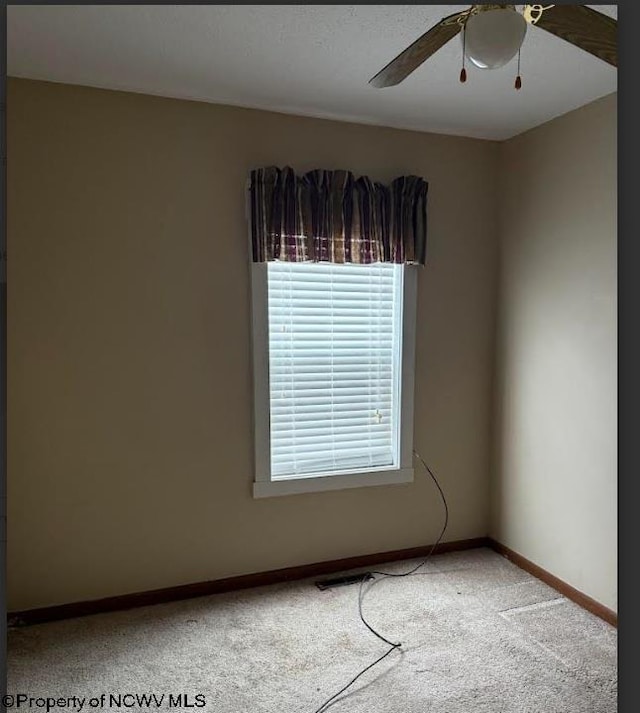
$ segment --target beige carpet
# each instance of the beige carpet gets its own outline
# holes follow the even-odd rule
[[[87,698],[82,711],[89,710],[89,698],[107,694],[105,710],[148,710],[147,706],[108,705],[108,694],[165,694],[160,709],[170,710],[169,695],[187,694],[192,704],[203,694],[206,713],[312,713],[361,670],[389,648],[367,631],[357,616],[358,585],[320,592],[309,580],[149,607],[10,630],[7,691],[35,696],[75,696]],[[333,713],[608,713],[616,711],[616,630],[488,549],[434,556],[420,574],[400,579],[383,579],[367,587],[363,607],[367,620],[389,639],[403,641],[403,646],[366,674],[328,709]],[[404,571],[417,561],[388,564],[389,571]],[[182,705],[172,710],[189,710]]]

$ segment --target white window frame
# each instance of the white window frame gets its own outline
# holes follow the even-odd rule
[[[398,468],[351,473],[299,475],[275,479],[271,478],[269,361],[268,302],[268,263],[251,263],[252,342],[254,407],[254,475],[253,494],[255,498],[343,489],[367,486],[400,484],[413,482],[413,426],[417,285],[417,266],[403,265],[402,356],[400,382],[400,460]]]

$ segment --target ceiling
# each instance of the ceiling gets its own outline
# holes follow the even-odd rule
[[[15,5],[7,7],[8,75],[272,110],[287,113],[497,140],[506,139],[617,90],[617,69],[540,29],[529,27],[522,49],[521,70],[523,89],[515,91],[516,59],[501,69],[488,71],[467,66],[467,84],[460,84],[461,42],[456,37],[398,86],[375,90],[367,81],[394,57],[441,18],[469,7],[466,5]],[[617,5],[590,6],[617,18]]]

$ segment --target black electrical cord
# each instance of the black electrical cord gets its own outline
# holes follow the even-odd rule
[[[362,670],[347,684],[323,703],[314,713],[323,713],[343,693],[365,673],[379,663],[394,651],[402,646],[402,642],[394,643],[375,630],[365,619],[362,610],[363,588],[365,580],[362,579],[359,587],[358,606],[360,619],[370,632],[382,641],[390,645],[389,650],[375,661]],[[378,571],[371,571],[366,574],[377,575],[381,578],[390,577],[405,577],[413,574],[426,564],[441,541],[448,526],[449,514],[446,498],[442,489],[436,477],[417,451],[413,451],[413,455],[419,460],[432,479],[440,494],[444,508],[445,514],[443,527],[437,539],[422,562],[405,573],[393,573]]]
[[[415,450],[413,454],[421,463],[424,468],[430,475],[440,494],[443,504],[445,512],[445,516],[442,529],[435,543],[431,546],[430,550],[424,560],[419,564],[407,572],[403,573],[391,573],[372,570],[371,575],[377,574],[387,577],[404,577],[412,574],[425,565],[441,541],[448,526],[449,514],[447,502],[443,491],[436,477],[420,455]]]
[[[343,688],[322,704],[314,713],[321,713],[327,709],[335,700],[339,696],[344,692],[365,673],[380,662],[400,645],[393,645],[387,652],[365,668],[359,673],[347,684]]]

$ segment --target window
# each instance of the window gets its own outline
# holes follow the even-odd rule
[[[357,264],[273,262],[252,264],[254,355],[256,497],[381,484],[408,482],[412,481],[413,377],[415,314],[415,268],[391,263]]]

